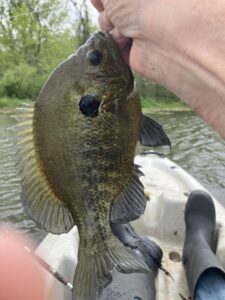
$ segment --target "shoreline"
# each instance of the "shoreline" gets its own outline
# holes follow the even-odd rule
[[[191,109],[182,102],[178,102],[172,101],[167,103],[158,101],[158,106],[155,101],[153,105],[150,100],[148,105],[147,106],[145,101],[145,105],[142,105],[142,112],[146,114],[149,114],[157,112],[159,113],[162,112],[174,112],[191,111]],[[8,114],[13,113],[15,112],[17,107],[22,104],[25,103],[33,103],[32,101],[28,99],[22,100],[11,98],[0,98],[0,113],[3,114]]]
[[[153,107],[151,108],[142,108],[142,112],[145,114],[169,112],[185,112],[192,111],[191,109],[187,107],[169,108],[163,107],[165,108],[157,107]],[[0,114],[8,114],[15,113],[16,109],[16,107],[12,108],[2,107],[4,108],[0,108]]]
[[[156,107],[146,108],[142,108],[142,112],[146,114],[148,114],[156,112],[160,113],[160,112],[164,113],[162,112],[185,112],[192,111],[189,107],[185,107],[185,106],[183,107],[176,107],[178,108],[172,107],[174,108],[170,107]]]
[[[25,103],[30,104],[32,103],[32,100],[28,99],[21,100],[21,99],[14,98],[10,98],[4,97],[5,98],[0,98],[0,113],[3,114],[8,114],[13,113],[15,112],[17,107]]]

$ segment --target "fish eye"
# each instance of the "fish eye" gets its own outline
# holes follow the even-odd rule
[[[95,117],[98,115],[98,111],[101,101],[98,96],[94,95],[84,95],[86,96],[82,96],[79,102],[79,107],[81,112],[86,116],[91,117]]]
[[[94,66],[100,65],[102,61],[103,57],[102,53],[98,50],[92,50],[87,53],[87,58],[90,64]]]

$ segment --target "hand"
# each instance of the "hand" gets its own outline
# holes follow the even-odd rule
[[[5,228],[0,228],[0,274],[0,299],[5,300],[49,300],[49,297],[47,297],[45,288],[45,279],[43,276],[43,272],[37,264],[32,258],[29,253],[26,252],[24,248],[25,244],[27,246],[29,242],[11,230],[7,230],[8,234],[4,234]]]
[[[218,0],[213,1],[191,0],[150,0],[122,0],[118,1],[112,0],[90,0],[100,13],[99,23],[102,30],[110,31],[118,44],[126,60],[134,70],[148,78],[164,86],[173,92],[183,100],[201,117],[210,124],[225,138],[225,120],[224,116],[225,106],[225,69],[224,65],[225,57],[225,41],[224,34],[225,20],[224,16],[225,2]]]
[[[168,70],[164,67],[163,62],[168,64],[168,60],[177,60],[177,55],[187,55],[189,51],[191,56],[193,43],[204,42],[207,37],[207,32],[210,32],[210,26],[207,25],[207,21],[211,20],[208,12],[212,11],[212,4],[208,4],[201,0],[185,0],[181,1],[171,0],[123,0],[119,1],[109,0],[91,0],[92,4],[96,7],[99,12],[99,22],[100,28],[104,31],[110,31],[114,37],[120,49],[127,47],[129,38],[133,40],[133,44],[130,48],[130,65],[137,71],[150,79],[160,83],[165,80],[165,74]],[[206,36],[203,39],[202,35]]]
[[[135,31],[139,29],[136,22],[138,19],[134,13],[133,15],[133,11],[136,11],[137,5],[138,7],[138,2],[132,1],[131,2],[127,1],[116,1],[112,2],[108,1],[92,0],[91,1],[99,13],[99,23],[101,30],[106,31],[110,31],[118,45],[124,58],[127,63],[129,62],[129,58],[132,41],[135,36]],[[122,6],[127,5],[126,9],[121,9],[121,3]]]

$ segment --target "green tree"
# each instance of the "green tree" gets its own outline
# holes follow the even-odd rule
[[[90,16],[89,0],[69,0],[65,3],[60,0],[3,0],[0,3],[0,12],[1,16],[0,25],[0,59],[1,63],[0,74],[0,96],[4,96],[22,98],[30,98],[35,99],[43,84],[56,65],[66,58],[80,45],[88,39],[92,32],[97,30],[96,26],[92,24]],[[137,81],[143,104],[148,106],[150,101],[155,102],[161,101],[168,102],[178,98],[157,84],[148,82],[141,77],[137,75]]]
[[[64,59],[76,48],[74,32],[66,26],[62,26],[67,20],[67,13],[65,7],[62,7],[60,0],[28,0],[24,1],[16,0],[6,0],[0,3],[0,11],[2,18],[0,25],[0,58],[1,62],[0,77],[0,93],[9,96],[24,97],[25,94],[30,97],[35,98],[43,83],[46,79],[51,71],[58,63]],[[22,76],[20,85],[18,81],[18,73]],[[30,82],[30,86],[23,83],[23,81]],[[24,78],[32,78],[29,80],[24,80]]]
[[[166,103],[173,101],[180,101],[178,97],[165,88],[160,85],[153,82],[151,82],[136,74],[135,76],[139,92],[141,96],[143,106],[149,106],[149,102],[150,103],[157,105],[157,102],[161,102]]]
[[[76,12],[77,16],[76,35],[77,38],[80,45],[81,45],[87,40],[90,35],[91,30],[90,27],[90,22],[89,18],[87,2],[86,0],[78,1],[74,0],[70,0]]]
[[[70,0],[75,12],[75,34],[77,41],[77,45],[81,45],[86,42],[86,41],[95,30],[96,32],[97,27],[92,24],[91,22],[88,4],[89,0],[78,0],[80,1],[74,0]]]

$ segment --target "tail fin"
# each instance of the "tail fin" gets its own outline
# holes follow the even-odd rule
[[[127,273],[140,272],[146,273],[151,272],[147,265],[142,261],[131,254],[117,239],[113,237],[108,243],[101,246],[94,251],[91,249],[79,249],[79,259],[78,264],[76,268],[73,286],[73,300],[95,300],[99,295],[104,287],[112,281],[111,273],[115,267],[119,272]]]

